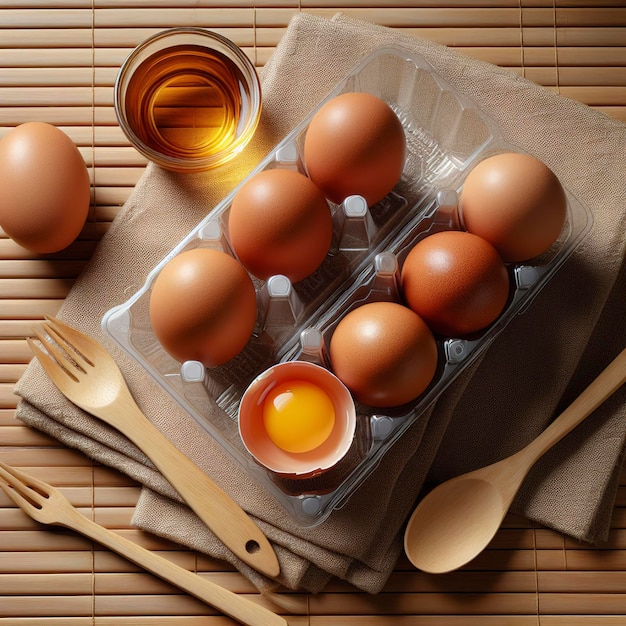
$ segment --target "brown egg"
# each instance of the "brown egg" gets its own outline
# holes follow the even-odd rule
[[[373,302],[362,305],[348,313],[338,324],[330,340],[329,353],[332,370],[361,403],[376,407],[390,407],[402,405],[415,399],[427,388],[434,376],[437,367],[438,349],[431,331],[420,317],[403,305],[390,302]]]
[[[254,276],[266,280],[273,275],[284,274],[294,283],[302,280],[314,272],[324,260],[329,250],[332,238],[332,218],[329,207],[324,196],[317,186],[301,173],[284,169],[271,169],[262,171],[246,181],[233,198],[228,221],[229,236],[234,251],[241,262]]]
[[[401,273],[401,288],[408,306],[425,320],[433,331],[445,336],[464,336],[483,329],[492,323],[502,312],[507,302],[509,291],[509,277],[503,261],[493,246],[477,235],[460,231],[444,231],[427,236],[416,244],[405,259]]]
[[[212,249],[200,248],[183,252],[170,260],[157,276],[150,295],[149,312],[151,324],[155,335],[165,350],[178,361],[196,360],[208,367],[220,365],[233,358],[243,349],[250,338],[256,321],[256,296],[252,281],[242,266],[231,255]]]
[[[330,100],[315,113],[307,129],[304,145],[304,159],[309,176],[333,202],[339,203],[351,195],[362,195],[370,206],[382,200],[400,180],[405,160],[406,142],[402,124],[392,109],[382,100],[372,94],[355,92],[342,94]]]
[[[566,217],[567,202],[564,190],[555,174],[541,161],[527,154],[505,153],[484,159],[470,172],[464,184],[461,196],[461,211],[463,224],[467,230],[488,240],[499,252],[505,261],[518,262],[529,260],[548,250],[561,233]]]
[[[83,158],[75,145],[63,131],[49,124],[40,122],[30,122],[19,125],[7,133],[0,142],[0,224],[8,236],[25,248],[38,253],[51,253],[65,248],[75,240],[84,226],[90,206],[90,180]]]

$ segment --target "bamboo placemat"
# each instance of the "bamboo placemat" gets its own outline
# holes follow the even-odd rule
[[[491,0],[481,3],[470,0],[395,0],[391,6],[381,0],[257,0],[222,0],[217,7],[211,0],[0,0],[0,137],[18,123],[37,120],[57,124],[77,143],[89,167],[94,189],[90,218],[77,243],[45,260],[27,252],[0,233],[0,458],[60,487],[74,504],[95,520],[234,591],[271,606],[236,571],[221,563],[131,528],[130,517],[140,489],[128,479],[20,423],[14,417],[16,399],[11,390],[31,357],[24,338],[46,312],[53,315],[142,172],[146,162],[128,145],[116,123],[112,105],[113,84],[119,65],[132,48],[151,33],[174,25],[206,25],[233,39],[260,68],[272,53],[294,12],[303,11],[330,17],[338,11],[430,39],[463,50],[466,54],[509,68],[551,90],[583,102],[615,118],[626,121],[626,3],[620,0]],[[337,581],[317,596],[296,595],[307,614],[288,617],[292,625],[336,626],[401,624],[420,625],[608,626],[626,623],[626,477],[624,473],[608,544],[594,549],[510,515],[488,550],[468,567],[450,575],[435,578],[416,571],[402,558],[381,595],[369,596]],[[183,626],[232,623],[217,612],[69,531],[42,529],[0,496],[0,622],[22,626],[144,625]]]

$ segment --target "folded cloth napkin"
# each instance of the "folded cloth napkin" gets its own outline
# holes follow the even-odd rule
[[[626,213],[626,126],[579,103],[563,98],[509,71],[467,57],[443,46],[338,14],[331,21],[301,13],[292,20],[275,53],[262,70],[264,110],[259,131],[250,147],[231,165],[204,174],[180,175],[150,165],[65,301],[59,316],[107,345],[119,363],[138,402],[149,418],[250,513],[275,545],[282,569],[278,582],[289,588],[318,592],[335,575],[370,593],[381,590],[400,554],[403,526],[425,485],[504,457],[534,438],[566,404],[574,398],[624,345]],[[483,355],[397,443],[374,472],[344,506],[315,528],[302,528],[209,437],[142,370],[103,336],[99,324],[107,309],[128,299],[143,283],[147,273],[222,197],[370,51],[390,44],[422,55],[455,89],[471,98],[499,124],[506,139],[549,164],[567,188],[592,210],[595,223],[586,240],[523,314],[516,317]],[[527,480],[513,507],[516,512],[582,540],[598,541],[606,538],[623,456],[626,421],[625,393],[619,391],[582,425],[545,456]],[[120,435],[71,405],[59,394],[35,361],[31,363],[15,390],[21,397],[17,417],[105,464],[118,468],[144,485],[133,520],[140,527],[232,563],[261,589],[274,585],[237,560],[199,521],[140,452]]]

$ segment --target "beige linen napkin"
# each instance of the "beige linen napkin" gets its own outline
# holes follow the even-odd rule
[[[330,21],[302,13],[295,17],[262,74],[265,106],[260,130],[252,145],[235,164],[203,175],[177,175],[150,165],[64,303],[60,316],[109,346],[126,375],[134,395],[146,414],[178,447],[202,467],[252,515],[276,546],[282,569],[280,580],[287,587],[318,591],[335,575],[373,593],[382,588],[400,554],[403,525],[424,485],[484,464],[517,450],[537,434],[623,347],[625,314],[626,126],[578,103],[557,96],[508,71],[469,58],[437,44],[338,15]],[[517,317],[476,364],[408,431],[345,506],[316,528],[304,529],[295,524],[268,493],[254,483],[143,371],[102,336],[99,320],[110,307],[124,301],[142,285],[148,271],[258,162],[262,155],[304,117],[337,82],[374,48],[393,44],[421,54],[451,86],[471,98],[498,122],[507,140],[543,160],[594,214],[594,226],[587,239],[523,315]],[[514,510],[580,539],[594,541],[606,538],[623,455],[626,426],[625,392],[618,393],[543,459],[526,482]],[[15,389],[22,396],[17,417],[100,461],[120,469],[145,485],[133,520],[138,526],[233,563],[260,588],[272,585],[236,559],[176,497],[171,488],[131,443],[65,401],[33,362]]]

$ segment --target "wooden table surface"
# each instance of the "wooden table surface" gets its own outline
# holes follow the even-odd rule
[[[467,54],[509,68],[557,93],[579,100],[615,118],[626,122],[626,2],[615,0],[584,2],[580,0],[450,0],[439,3],[416,0],[377,1],[289,0],[181,0],[0,0],[0,137],[18,123],[37,120],[59,125],[78,145],[92,176],[93,201],[89,219],[79,239],[63,252],[43,258],[24,250],[0,232],[0,460],[26,469],[59,487],[77,507],[100,523],[254,601],[270,606],[242,576],[225,564],[133,529],[129,522],[140,488],[122,474],[97,464],[16,420],[13,387],[31,357],[24,338],[38,319],[55,312],[144,169],[145,161],[128,145],[116,123],[112,105],[113,85],[118,67],[131,48],[153,32],[176,25],[210,26],[238,43],[259,68],[265,63],[295,12],[304,11],[329,17],[338,11],[409,32],[461,50]],[[319,595],[294,594],[305,609],[302,615],[283,614],[296,626],[406,625],[521,626],[626,625],[626,478],[624,474],[607,545],[592,548],[510,515],[488,550],[462,571],[435,578],[416,571],[403,556],[382,593],[370,597],[337,580]],[[146,625],[189,626],[233,623],[217,612],[71,532],[40,527],[0,495],[0,623],[28,626]]]

